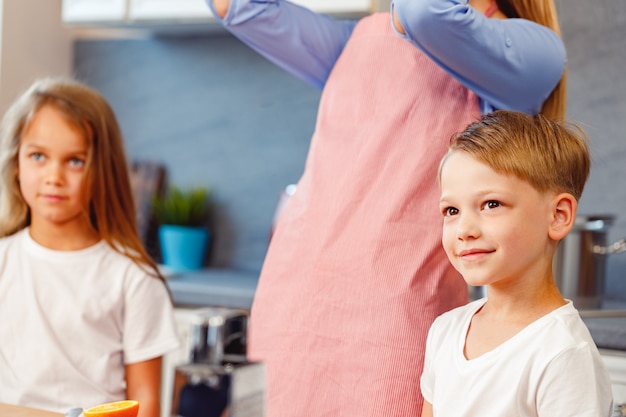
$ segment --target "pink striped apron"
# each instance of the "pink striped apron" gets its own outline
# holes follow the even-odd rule
[[[389,13],[377,13],[361,20],[337,62],[322,95],[316,127],[303,176],[294,195],[284,209],[268,252],[252,308],[249,348],[250,358],[265,361],[268,367],[268,417],[361,417],[420,416],[422,400],[419,387],[427,329],[438,314],[469,301],[465,283],[449,264],[440,242],[442,217],[438,209],[439,192],[435,178],[439,162],[446,150],[450,137],[479,116],[478,98],[429,60],[425,55],[391,30]]]

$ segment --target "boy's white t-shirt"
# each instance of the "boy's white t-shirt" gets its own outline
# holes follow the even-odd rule
[[[584,323],[571,301],[534,322],[503,344],[475,359],[467,360],[463,353],[466,334],[472,317],[487,299],[481,299],[443,314],[431,326],[427,341],[425,364],[421,380],[421,388],[424,398],[432,404],[435,417],[500,417],[504,416],[537,417],[608,417],[612,415],[612,393],[610,380],[600,355]]]
[[[66,252],[50,250],[36,243],[25,229],[13,235],[0,239],[0,402],[27,406],[64,413],[70,408],[79,407],[85,408],[102,403],[125,399],[125,380],[124,365],[139,362],[161,356],[179,345],[173,314],[173,309],[164,282],[150,276],[128,258],[116,252],[103,241],[83,250]]]

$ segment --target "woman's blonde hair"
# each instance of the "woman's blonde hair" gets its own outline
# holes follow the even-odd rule
[[[485,115],[478,121],[471,124],[462,132],[453,137],[449,151],[443,159],[439,169],[444,165],[448,155],[458,152],[464,152],[501,174],[514,176],[528,183],[540,192],[569,193],[578,200],[581,196],[590,171],[591,163],[587,136],[583,130],[575,124],[561,120],[552,120],[540,114],[534,115],[511,111],[500,110]]]
[[[501,11],[511,18],[518,17],[533,21],[551,29],[560,36],[561,34],[556,8],[553,0],[496,0]],[[566,113],[566,99],[567,75],[565,70],[561,79],[555,88],[546,100],[542,106],[541,113],[546,116],[552,118],[564,118]]]
[[[89,188],[90,200],[84,203],[93,226],[104,240],[116,251],[130,258],[149,273],[163,280],[154,261],[147,253],[139,236],[127,161],[121,132],[115,114],[104,97],[97,91],[75,80],[64,78],[45,78],[36,81],[12,104],[5,114],[0,127],[0,237],[13,234],[30,224],[30,211],[21,193],[18,181],[18,155],[22,134],[38,110],[45,106],[52,106],[63,113],[67,121],[81,130],[88,142],[88,153],[84,186]]]

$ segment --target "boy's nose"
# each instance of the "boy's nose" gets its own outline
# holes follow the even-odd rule
[[[480,234],[480,229],[477,220],[474,216],[468,215],[460,215],[460,218],[457,224],[457,238],[461,240],[465,240],[477,238]]]

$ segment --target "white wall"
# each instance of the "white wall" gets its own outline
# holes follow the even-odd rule
[[[64,27],[61,21],[61,10],[62,0],[0,0],[0,114],[3,114],[12,101],[36,78],[46,76],[71,75],[72,70],[72,41],[70,31]]]

